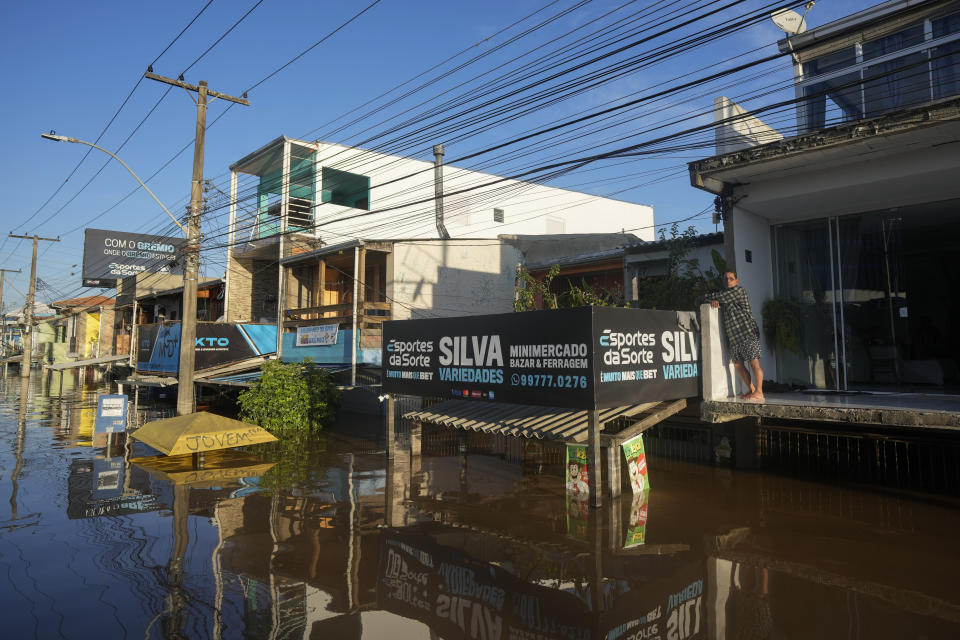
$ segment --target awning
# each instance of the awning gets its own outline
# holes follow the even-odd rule
[[[588,437],[588,412],[583,410],[527,405],[461,400],[450,400],[425,409],[406,413],[403,417],[410,420],[465,430],[547,440],[571,442],[585,442]],[[600,426],[620,418],[640,418],[641,424],[633,424],[629,431],[634,432],[655,424],[684,407],[686,401],[666,401],[622,406],[599,410]]]
[[[85,366],[104,364],[122,361],[129,360],[130,355],[116,355],[97,358],[57,364],[49,365],[47,369],[55,371]]]

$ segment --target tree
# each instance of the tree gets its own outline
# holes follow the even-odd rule
[[[716,250],[711,251],[713,267],[703,272],[697,259],[688,257],[698,234],[692,226],[681,232],[678,223],[671,225],[669,237],[665,229],[659,231],[659,240],[666,248],[668,253],[666,274],[659,276],[655,276],[639,279],[637,284],[638,292],[637,306],[641,308],[676,310],[695,310],[697,297],[719,288],[719,278],[726,269],[726,262]]]
[[[262,377],[249,388],[243,391],[238,398],[241,419],[259,425],[279,437],[287,435],[318,430],[333,421],[339,404],[340,394],[327,371],[312,367],[310,363],[284,363],[272,359],[261,366]]]

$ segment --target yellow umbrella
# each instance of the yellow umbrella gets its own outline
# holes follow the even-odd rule
[[[258,426],[206,412],[201,412],[150,422],[131,434],[135,438],[167,455],[181,455],[273,441],[278,439]]]

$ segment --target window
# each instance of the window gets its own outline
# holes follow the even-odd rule
[[[930,90],[926,52],[918,52],[864,68],[863,81],[865,111],[865,117],[873,117],[888,112],[920,104],[930,100]]]
[[[322,167],[322,202],[366,210],[370,209],[369,197],[370,183],[369,177],[329,168]]]
[[[503,209],[495,208],[493,211],[493,216],[494,222],[500,223],[504,223],[504,213]]]
[[[941,98],[960,94],[960,39],[931,49],[931,66],[933,74],[933,80],[934,98]]]
[[[960,12],[932,20],[932,34],[933,38],[939,38],[946,35],[960,32]]]
[[[864,42],[862,48],[863,60],[867,61],[898,51],[912,47],[923,42],[924,38],[924,31],[923,24],[919,24],[883,37]]]
[[[956,12],[913,24],[895,32],[835,51],[803,62],[802,71],[805,77],[797,80],[805,100],[801,109],[801,131],[808,132],[863,118],[868,118],[921,105],[937,99],[960,95],[960,14]],[[936,46],[931,46],[931,41],[937,41]]]
[[[818,75],[852,66],[857,63],[855,47],[851,46],[844,49],[807,61],[803,63],[803,72],[805,76],[813,76]]]
[[[862,112],[860,102],[861,93],[859,84],[860,78],[859,72],[846,74],[821,82],[809,85],[803,90],[808,99],[805,103],[806,126],[807,130],[816,130],[843,122],[860,118]]]

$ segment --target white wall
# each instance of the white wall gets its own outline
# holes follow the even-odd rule
[[[762,304],[773,297],[773,267],[771,233],[771,223],[767,218],[756,215],[737,205],[733,210],[733,236],[734,264],[740,284],[747,292],[753,313],[758,325],[761,329],[760,334],[762,350],[760,361],[766,379],[776,379],[777,375],[775,355],[767,345],[762,328]],[[746,251],[751,253],[751,262],[746,261]]]
[[[480,313],[507,313],[513,310],[516,265],[521,262],[522,256],[516,248],[496,240],[425,240],[394,243],[392,257],[392,269],[388,270],[387,294],[392,301],[392,318],[396,320],[415,318],[458,316]]]
[[[504,180],[497,176],[444,165],[444,222],[452,237],[475,237],[492,238],[499,234],[589,233],[617,232],[639,228],[634,233],[645,240],[654,240],[652,207],[514,180]],[[371,188],[370,201],[371,210],[382,212],[369,215],[363,210],[322,203],[316,210],[319,236],[330,245],[358,236],[368,239],[437,237],[434,213],[434,162],[397,157],[320,142],[316,160],[319,165],[370,177]],[[494,207],[504,210],[504,223],[493,222]],[[345,216],[349,219],[334,223],[328,222]],[[487,185],[473,190],[466,190],[479,185]]]

